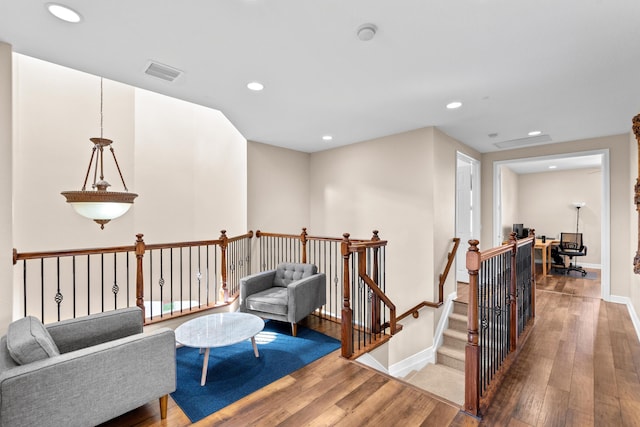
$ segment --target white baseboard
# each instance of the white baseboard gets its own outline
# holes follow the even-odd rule
[[[384,373],[389,374],[389,371],[369,353],[366,353],[356,359],[357,362],[359,362],[376,370]]]
[[[440,345],[443,339],[443,332],[448,326],[449,315],[452,311],[453,307],[453,300],[457,297],[457,293],[454,292],[447,297],[444,308],[434,335],[434,344],[431,346],[401,361],[390,366],[388,373],[394,377],[399,378],[407,375],[414,370],[419,370],[428,364],[436,362],[436,352]]]
[[[640,319],[629,297],[610,295],[608,300],[611,302],[626,305],[637,335],[640,341]]]

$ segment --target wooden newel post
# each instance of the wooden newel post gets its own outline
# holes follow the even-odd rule
[[[349,246],[349,233],[344,233],[342,242],[341,243],[341,253],[343,260],[343,304],[341,316],[341,353],[342,357],[349,358],[353,355],[353,340],[352,317],[352,310],[350,306],[350,276],[349,259],[350,255]]]
[[[632,128],[635,135],[637,141],[638,159],[638,175],[634,189],[635,193],[634,198],[634,202],[636,205],[636,209],[638,213],[638,246],[636,254],[633,261],[635,274],[640,274],[640,114],[639,114],[632,118]]]
[[[516,350],[517,336],[517,324],[518,320],[517,313],[517,253],[518,249],[517,245],[516,232],[510,233],[509,242],[512,246],[511,253],[511,258],[510,262],[511,266],[511,273],[509,291],[509,320],[510,324],[509,337],[510,341],[509,348],[509,352],[512,352]]]
[[[227,284],[227,271],[226,254],[228,242],[228,238],[226,235],[226,230],[221,230],[221,235],[218,239],[221,241],[220,245],[221,253],[221,280],[222,284],[220,292],[223,302],[228,303],[229,299],[229,296]]]
[[[376,333],[376,334],[381,332],[381,304],[380,299],[375,293],[372,296],[371,310],[372,332]],[[376,285],[380,288],[379,275],[379,265],[378,258],[379,248],[374,246],[373,251],[373,266],[371,276]],[[359,259],[361,259],[362,269],[361,273],[366,273],[366,252],[363,252],[359,254]],[[379,230],[373,230],[373,234],[370,241],[380,241],[378,234]]]
[[[533,237],[533,240],[531,248],[531,276],[530,281],[531,279],[530,285],[531,297],[530,295],[531,301],[531,317],[535,319],[536,295],[536,281],[535,258],[535,241],[536,243],[535,229],[530,229],[530,237]],[[542,250],[546,250],[544,247]]]
[[[468,326],[468,341],[465,348],[465,411],[474,416],[479,416],[479,402],[480,398],[479,387],[479,349],[478,320],[478,293],[479,277],[478,273],[481,265],[481,255],[478,248],[479,240],[469,240],[469,248],[466,257],[466,265],[469,275]]]
[[[146,248],[143,238],[143,234],[136,234],[135,250],[136,260],[136,305],[141,308],[143,321],[147,318],[145,316],[144,295],[143,267],[143,259]]]
[[[301,243],[301,249],[302,253],[301,255],[302,263],[307,263],[307,235],[306,228],[302,228],[302,232],[300,237]]]

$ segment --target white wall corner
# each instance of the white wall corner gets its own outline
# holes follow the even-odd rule
[[[381,363],[368,353],[366,353],[356,359],[356,361],[372,368],[376,370],[384,373],[389,374],[389,372]]]
[[[611,302],[626,305],[632,322],[639,340],[640,340],[640,319],[629,297],[625,297],[621,296],[611,295],[608,301]]]
[[[390,366],[388,373],[394,377],[399,378],[404,377],[414,370],[419,370],[428,364],[436,363],[436,352],[443,340],[443,332],[448,326],[448,320],[453,308],[453,300],[457,297],[457,293],[455,292],[448,295],[443,308],[443,312],[435,332],[433,345],[401,361]]]

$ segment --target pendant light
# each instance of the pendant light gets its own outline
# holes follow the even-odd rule
[[[77,213],[98,223],[102,229],[111,220],[119,217],[126,213],[132,205],[134,200],[138,195],[134,193],[130,193],[127,188],[112,146],[113,140],[103,138],[103,81],[101,77],[100,82],[100,137],[89,138],[93,145],[90,161],[81,191],[66,191],[61,193],[72,206]],[[124,188],[124,192],[106,191],[111,186],[104,178],[104,151],[107,147],[111,153]],[[90,190],[86,190],[87,182],[93,165],[93,182]]]

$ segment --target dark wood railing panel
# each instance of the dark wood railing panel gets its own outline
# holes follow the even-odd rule
[[[528,238],[516,240],[514,232],[507,243],[498,248],[493,248],[483,252],[479,252],[477,239],[469,241],[470,246],[467,254],[467,268],[469,272],[468,337],[465,353],[465,411],[475,416],[480,416],[483,408],[487,407],[519,348],[520,336],[530,324],[534,316],[535,291],[533,253],[536,235],[532,232]]]

